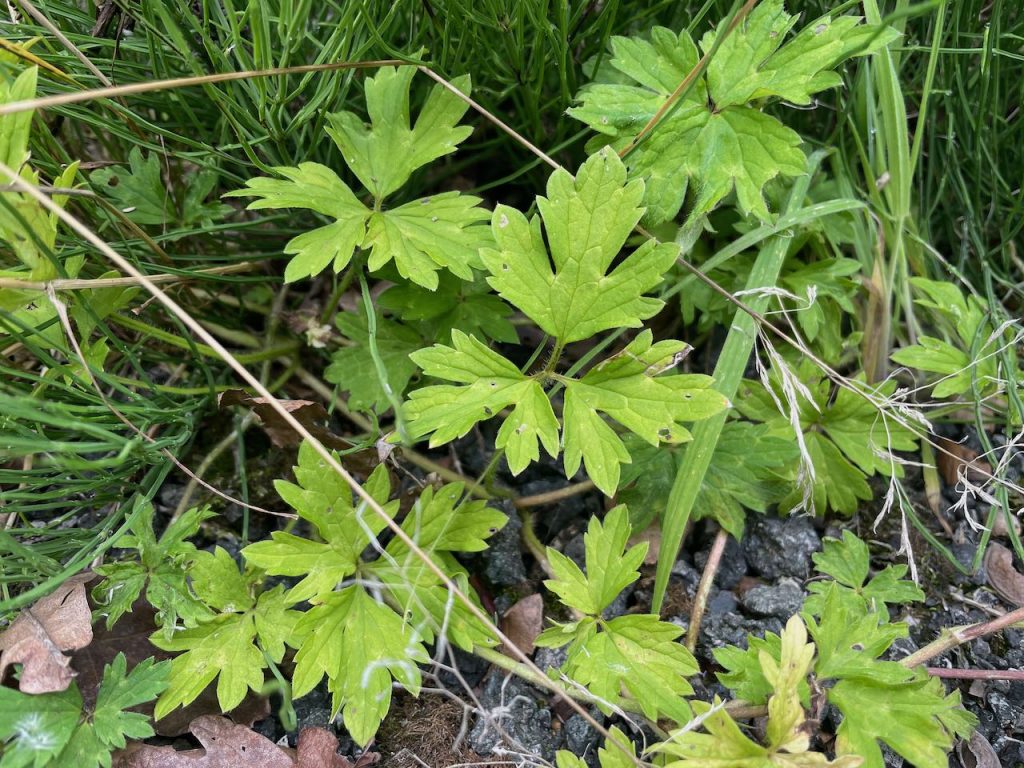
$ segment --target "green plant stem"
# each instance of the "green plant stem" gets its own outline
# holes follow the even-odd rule
[[[515,499],[514,503],[517,508],[521,509],[552,504],[594,490],[596,485],[590,479],[558,489]]]
[[[661,547],[657,567],[652,609],[656,614],[661,610],[672,567],[678,555],[697,494],[702,484],[723,427],[728,416],[728,410],[718,415],[696,423],[692,429],[693,439],[687,448],[685,460],[679,468],[672,486],[663,519]],[[737,310],[714,371],[715,389],[731,401],[735,397],[757,338],[757,321],[747,311]],[[746,284],[747,291],[774,287],[787,253],[790,238],[775,236],[761,248]],[[818,151],[809,159],[807,174],[797,179],[790,191],[783,215],[794,215],[803,202],[812,177],[825,153]],[[768,305],[768,296],[750,295],[748,306],[760,315]]]
[[[172,334],[140,321],[120,314],[111,315],[108,319],[118,325],[147,335],[176,348],[190,351],[194,349],[204,356],[212,358],[218,357],[213,348],[208,345],[196,342],[194,346],[187,341]],[[243,364],[249,364],[277,358],[295,352],[300,346],[298,340],[293,340],[253,352],[236,354],[234,359]]]
[[[511,498],[515,495],[505,488],[497,487],[486,488],[478,482],[446,467],[419,453],[410,447],[401,446],[402,457],[414,465],[429,472],[433,472],[446,481],[463,483],[470,494],[482,499],[503,498]],[[370,421],[360,414],[350,410],[345,400],[305,368],[298,368],[295,373],[304,384],[312,389],[325,401],[342,414],[350,421],[367,433],[374,433],[374,426]]]
[[[533,513],[528,511],[522,511],[520,515],[522,523],[521,537],[524,545],[530,554],[537,562],[543,572],[551,579],[557,578],[546,555],[546,548],[536,535],[533,524]]]

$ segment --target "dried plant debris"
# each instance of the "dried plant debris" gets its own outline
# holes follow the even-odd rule
[[[83,648],[92,641],[91,612],[87,602],[85,586],[94,576],[90,573],[72,577],[52,593],[40,599],[31,607],[22,612],[0,636],[0,682],[10,665],[23,664],[18,686],[23,693],[41,694],[66,690],[76,675],[70,665],[71,658],[63,653]]]
[[[339,740],[325,729],[313,728],[302,729],[296,750],[283,748],[245,726],[236,724],[224,717],[206,715],[191,722],[190,731],[204,748],[193,750],[179,750],[166,746],[137,745],[119,755],[114,768],[239,768],[246,765],[255,768],[361,768],[375,761],[376,756],[371,753],[354,762],[336,753]]]

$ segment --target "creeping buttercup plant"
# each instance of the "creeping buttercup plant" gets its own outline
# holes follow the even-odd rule
[[[565,649],[565,662],[545,680],[624,725],[639,716],[666,736],[638,756],[680,768],[883,767],[881,744],[919,766],[941,764],[955,737],[969,735],[974,721],[937,679],[885,657],[908,627],[892,618],[923,595],[898,564],[871,575],[867,545],[849,533],[825,543],[802,611],[780,633],[715,650],[719,680],[734,700],[691,700],[701,666],[681,641],[683,628],[653,613],[609,610],[639,578],[648,544],[630,545],[631,533],[672,512],[676,475],[704,456],[687,520],[708,519],[740,538],[749,512],[790,511],[804,503],[849,515],[872,496],[871,476],[901,474],[896,452],[916,448],[916,435],[849,388],[837,387],[808,361],[789,370],[782,354],[772,375],[740,385],[756,333],[722,291],[678,284],[682,245],[700,257],[720,220],[742,236],[769,229],[757,254],[739,249],[710,273],[731,294],[779,297],[812,350],[832,360],[854,349],[861,263],[842,255],[852,240],[830,232],[830,248],[803,248],[806,228],[819,222],[804,139],[781,119],[786,105],[811,106],[817,94],[842,85],[838,64],[883,49],[898,33],[852,15],[826,15],[801,26],[780,0],[761,0],[700,37],[659,27],[640,37],[611,37],[610,57],[597,57],[569,115],[596,131],[576,172],[558,167],[528,208],[486,207],[452,174],[438,194],[422,194],[437,178],[428,166],[450,156],[469,136],[466,75],[415,99],[413,66],[384,66],[362,79],[366,108],[325,115],[332,148],[316,162],[275,161],[226,197],[249,197],[248,211],[308,210],[320,224],[283,244],[285,283],[318,277],[307,298],[329,284],[330,299],[310,326],[311,347],[334,345],[323,377],[346,396],[344,413],[366,413],[383,462],[364,481],[373,505],[361,502],[308,443],[300,446],[294,481],[275,485],[298,521],[232,554],[221,546],[202,552],[191,542],[211,512],[191,509],[155,535],[154,507],[141,505],[114,545],[128,557],[96,566],[95,613],[113,626],[142,599],[157,610],[151,644],[176,656],[168,663],[144,662],[128,673],[123,655],[107,667],[96,705],[84,708],[77,688],[38,697],[0,686],[0,767],[110,764],[110,750],[153,733],[145,718],[122,710],[154,700],[157,719],[193,702],[212,685],[220,708],[228,712],[252,692],[297,699],[326,688],[332,709],[360,747],[372,742],[398,688],[418,696],[432,648],[447,642],[528,675],[530,671],[497,654],[494,629],[446,588],[446,578],[477,601],[462,554],[482,551],[508,518],[496,506],[470,499],[460,482],[398,494],[387,468],[394,442],[446,445],[491,419],[497,423],[494,446],[516,478],[547,453],[573,478],[580,470],[614,503],[586,527],[583,565],[548,547],[549,625],[535,645]],[[999,395],[1016,374],[1016,353],[999,348],[1010,336],[977,300],[941,283],[915,278],[919,306],[934,313],[942,338],[920,335],[892,359],[939,376],[934,395]],[[93,170],[89,179],[134,225],[208,227],[234,209],[205,201],[218,182],[216,170],[196,171],[190,192],[170,203],[156,152],[126,151],[130,169]],[[86,262],[80,252],[61,259],[57,218],[24,194],[0,209],[0,234],[19,262],[0,277],[38,282],[77,276]],[[26,326],[63,355],[51,372],[76,366],[54,308],[18,287],[0,289],[1,328]],[[38,183],[27,152],[31,111],[0,119],[0,160]],[[678,339],[680,318],[687,333],[710,336],[729,328],[715,377],[680,370],[690,346]],[[131,299],[133,289],[86,289],[90,312],[71,302],[71,317],[84,337]],[[639,759],[624,730],[615,725],[598,756],[603,768],[623,768]],[[0,100],[23,101],[34,93],[35,72],[0,86]],[[748,732],[738,724],[737,708],[763,707],[764,729]],[[894,396],[895,382],[868,385],[855,375],[848,383],[876,400]],[[102,367],[108,341],[83,346],[87,364]],[[78,168],[72,163],[52,179],[56,189],[74,185]],[[558,768],[580,768],[585,761],[563,751]],[[376,428],[389,412],[396,429],[390,440]],[[507,492],[485,481],[468,487],[475,493]],[[413,542],[390,534],[378,508]],[[778,224],[773,211],[784,199],[789,224]],[[674,563],[673,547],[663,547],[659,568]],[[717,348],[691,369],[710,370]],[[799,483],[798,459],[815,468]],[[576,84],[561,83],[567,104]],[[453,471],[419,456],[441,474]]]
[[[473,129],[457,124],[468,108],[466,102],[440,85],[433,88],[414,123],[410,124],[410,86],[415,67],[384,67],[366,80],[365,91],[370,124],[352,112],[344,111],[329,115],[327,133],[339,149],[342,159],[371,198],[368,206],[336,172],[320,163],[306,162],[294,167],[274,167],[275,177],[249,179],[245,188],[228,195],[259,198],[247,206],[251,209],[305,208],[334,221],[294,238],[284,248],[292,256],[284,273],[287,282],[318,274],[329,266],[339,273],[349,264],[356,249],[368,251],[367,268],[375,271],[393,262],[400,276],[430,289],[438,287],[438,272],[444,268],[464,279],[472,279],[472,269],[479,266],[478,249],[489,243],[488,229],[481,224],[489,215],[480,205],[480,198],[453,191],[416,199],[391,208],[385,204],[407,183],[414,172],[429,163],[454,151]],[[454,79],[453,86],[469,93],[469,76]]]
[[[308,444],[301,445],[295,483],[277,481],[278,493],[310,527],[316,538],[275,531],[270,540],[250,544],[241,553],[250,568],[242,572],[224,549],[196,554],[190,567],[192,592],[211,610],[211,617],[166,639],[158,632],[151,640],[165,650],[183,652],[172,662],[169,686],[156,705],[157,717],[194,700],[216,677],[218,702],[225,712],[240,704],[248,689],[262,691],[266,667],[281,663],[288,645],[296,650],[291,695],[302,698],[326,677],[335,715],[340,712],[352,737],[361,745],[368,744],[389,709],[393,680],[415,695],[422,685],[418,664],[428,661],[427,646],[444,626],[448,639],[465,650],[495,645],[496,639],[463,604],[451,603],[442,581],[397,537],[382,548],[375,542],[387,523],[364,503],[354,504],[351,489]],[[466,574],[452,553],[480,551],[507,520],[505,514],[480,502],[463,501],[463,486],[455,484],[424,490],[402,522],[403,531],[454,580],[466,588]],[[367,480],[365,488],[390,517],[398,513],[386,467],[381,464]],[[260,587],[263,575],[300,579],[292,586]]]
[[[650,445],[681,443],[691,437],[684,423],[707,418],[729,406],[727,400],[712,388],[709,376],[672,373],[688,346],[681,341],[654,341],[650,330],[643,331],[619,353],[600,362],[578,378],[557,371],[564,347],[613,328],[639,327],[663,306],[663,301],[646,295],[660,283],[676,258],[678,247],[649,239],[613,266],[642,213],[643,182],[626,180],[626,168],[614,152],[605,148],[586,161],[575,177],[561,169],[550,176],[546,196],[537,197],[538,214],[529,219],[519,211],[500,204],[493,213],[492,228],[496,247],[481,250],[489,283],[501,297],[520,310],[553,340],[554,347],[540,371],[525,371],[475,337],[453,330],[451,346],[440,344],[410,355],[427,376],[456,383],[431,385],[412,391],[405,409],[413,436],[430,436],[430,445],[439,445],[466,434],[477,422],[502,417],[495,446],[505,452],[510,470],[516,475],[538,459],[541,445],[552,458],[562,452],[566,476],[573,477],[582,463],[595,485],[610,496],[617,487],[622,465],[632,462],[624,441],[601,415],[605,414]],[[552,402],[553,386],[564,389],[560,419],[556,416]]]

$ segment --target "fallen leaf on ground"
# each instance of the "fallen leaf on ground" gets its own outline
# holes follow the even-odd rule
[[[135,744],[119,753],[114,763],[114,768],[240,768],[247,766],[254,768],[365,768],[380,759],[376,753],[366,753],[354,763],[337,753],[338,740],[331,732],[320,728],[308,728],[301,730],[296,751],[280,747],[246,726],[235,724],[225,717],[205,715],[191,722],[190,731],[204,748],[193,750],[176,750],[172,747]]]
[[[521,599],[505,612],[501,624],[502,631],[512,642],[517,648],[527,655],[532,654],[535,648],[534,641],[543,629],[543,599],[539,593],[535,593]]]
[[[1024,576],[1015,568],[1012,551],[996,543],[990,543],[985,556],[984,561],[988,582],[994,591],[1011,604],[1024,607]]]
[[[989,478],[992,472],[991,464],[980,458],[977,452],[966,445],[949,439],[940,437],[937,441],[937,449],[936,465],[947,486],[956,486],[962,472],[969,482],[982,484]]]
[[[294,768],[365,768],[378,762],[380,755],[374,752],[364,752],[354,763],[343,756],[337,754],[338,740],[332,733],[322,728],[305,728],[300,732],[297,747]]]
[[[302,438],[282,417],[267,398],[253,397],[241,389],[233,389],[222,392],[217,402],[220,408],[237,405],[250,408],[255,412],[268,436],[276,447],[292,447],[301,444]],[[277,401],[281,405],[323,444],[334,449],[341,449],[351,447],[349,443],[328,430],[324,425],[328,420],[328,413],[322,404],[308,400],[294,399]]]
[[[76,675],[70,665],[71,659],[62,652],[83,648],[92,641],[91,612],[88,605],[85,586],[93,577],[92,573],[73,576],[52,593],[40,599],[32,606],[22,612],[0,636],[0,680],[2,680],[9,665],[23,664],[19,687],[23,693],[38,694],[65,691]]]
[[[962,740],[957,746],[957,753],[962,764],[967,768],[1000,768],[1001,762],[993,747],[979,732],[975,731],[968,740]]]

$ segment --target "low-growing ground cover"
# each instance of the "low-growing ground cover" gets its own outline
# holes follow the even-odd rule
[[[1020,11],[1001,3],[786,8],[780,0],[700,4],[393,3],[21,3],[4,26],[0,99],[0,367],[0,768],[79,766],[466,764],[753,766],[1016,765],[1024,726],[1021,399],[1019,116]]]

